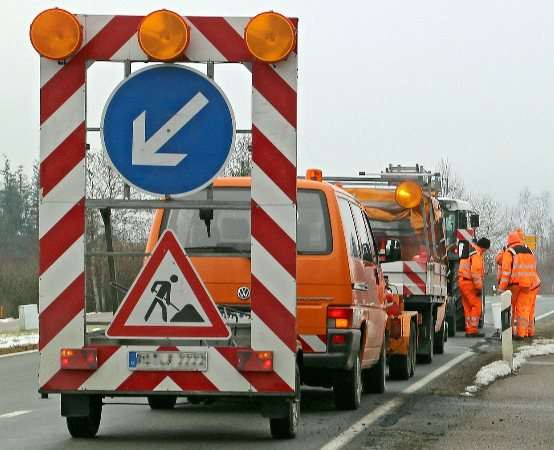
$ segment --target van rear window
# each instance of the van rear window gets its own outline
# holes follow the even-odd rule
[[[166,227],[172,229],[176,234],[188,253],[192,255],[219,255],[223,254],[244,255],[250,255],[250,210],[201,209],[184,209],[182,210],[171,210]],[[328,208],[324,193],[317,190],[301,190],[297,193],[297,248],[298,254],[329,254],[332,250],[332,242]],[[250,201],[250,189],[244,188],[214,188],[213,193],[213,199],[220,201]],[[187,198],[191,200],[207,200],[207,191],[201,191]]]

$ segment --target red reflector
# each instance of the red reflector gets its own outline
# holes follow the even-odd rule
[[[97,349],[65,349],[61,349],[60,353],[61,363],[61,368],[68,370],[95,370],[98,366]]]
[[[338,345],[342,345],[346,343],[346,336],[342,335],[333,335],[331,339],[331,343],[334,344]]]
[[[268,372],[273,371],[273,352],[271,351],[238,350],[237,353],[237,368],[239,371],[252,372]]]
[[[402,336],[402,323],[400,319],[396,318],[397,319],[389,319],[391,320],[390,333],[391,337],[396,338],[398,338]]]
[[[353,313],[352,309],[346,308],[328,308],[327,312],[328,318],[340,318],[351,319],[352,317],[352,313]]]

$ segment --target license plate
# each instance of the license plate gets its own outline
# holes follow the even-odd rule
[[[208,358],[207,352],[201,352],[157,351],[130,351],[128,354],[128,366],[130,370],[155,371],[188,371],[203,372],[207,370]]]

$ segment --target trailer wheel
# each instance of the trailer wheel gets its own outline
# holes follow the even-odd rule
[[[300,414],[301,395],[300,376],[300,370],[297,362],[296,366],[295,389],[295,397],[288,401],[288,414],[286,417],[278,418],[270,418],[270,431],[273,438],[278,439],[291,439],[296,436],[298,429]]]
[[[364,392],[371,393],[384,393],[386,388],[386,367],[387,363],[386,348],[387,344],[384,338],[378,363],[363,372],[362,377]]]
[[[408,351],[406,355],[391,355],[389,358],[389,375],[392,380],[407,380],[413,375],[414,371],[413,367],[414,361],[414,355],[415,351],[414,346],[414,340],[413,338],[415,334],[410,323],[410,334]]]
[[[434,346],[433,350],[435,354],[444,354],[446,338],[446,331],[445,322],[444,320],[439,331],[435,333],[434,338]]]
[[[418,335],[418,331],[417,324],[413,319],[410,323],[410,336],[409,359],[409,377],[413,377],[415,373],[416,361],[417,355]]]
[[[354,410],[359,408],[363,389],[361,362],[359,354],[357,354],[352,369],[341,373],[333,384],[334,398],[336,408],[342,410]]]
[[[94,438],[98,431],[101,420],[102,406],[102,398],[99,396],[91,396],[90,399],[89,415],[80,417],[66,417],[67,428],[71,436],[75,438]]]
[[[176,403],[177,396],[165,395],[158,396],[151,396],[147,397],[148,403],[152,410],[166,410],[173,409]]]

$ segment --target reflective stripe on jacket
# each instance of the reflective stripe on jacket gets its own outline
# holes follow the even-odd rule
[[[508,248],[504,253],[502,260],[502,268],[499,286],[500,290],[506,290],[509,285],[517,285],[530,288],[536,287],[541,283],[537,273],[535,256],[531,250],[525,245],[516,245]]]
[[[477,247],[473,245],[474,250],[470,253],[468,258],[461,258],[459,264],[458,277],[462,280],[471,280],[473,283],[475,288],[481,290],[483,289],[484,268],[483,259],[481,252]]]

